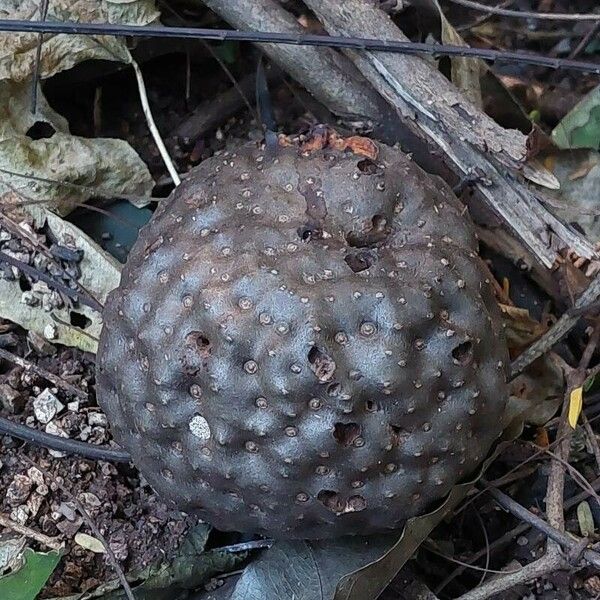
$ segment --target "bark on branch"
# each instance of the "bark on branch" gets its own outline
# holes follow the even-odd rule
[[[378,123],[383,117],[381,109],[385,105],[378,94],[347,58],[330,48],[322,48],[275,44],[259,44],[266,54],[331,110],[335,114],[349,120],[364,120]],[[303,33],[303,29],[293,16],[273,0],[203,0],[204,4],[236,28],[263,31]]]
[[[528,176],[533,179],[540,175],[526,165],[527,153],[527,137],[515,130],[505,130],[472,104],[437,70],[421,58],[370,51],[346,52],[363,74],[400,114],[405,124],[414,132],[442,150],[455,172],[462,176],[481,175],[481,182],[476,185],[487,203],[522,240],[543,264],[549,267],[554,263],[557,249],[567,247],[586,257],[595,256],[594,248],[576,231],[562,222],[546,209],[536,194],[518,174],[530,170]],[[304,0],[317,15],[331,35],[375,37],[408,41],[404,35],[384,12],[367,0]]]

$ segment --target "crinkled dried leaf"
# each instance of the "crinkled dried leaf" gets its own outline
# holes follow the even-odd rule
[[[32,115],[30,109],[30,85],[0,81],[0,169],[54,181],[78,184],[77,188],[8,174],[0,170],[0,194],[10,189],[21,193],[25,199],[39,201],[54,211],[64,215],[93,195],[95,189],[101,191],[103,195],[129,195],[141,197],[138,205],[145,205],[153,184],[148,168],[128,143],[122,140],[106,138],[90,139],[70,135],[67,121],[50,107],[40,90],[38,97],[38,109],[36,115]],[[45,133],[40,139],[32,139],[38,136],[32,134],[36,129]]]
[[[51,341],[95,353],[102,324],[101,316],[97,312],[86,306],[78,305],[76,309],[61,308],[48,313],[40,306],[30,306],[22,302],[23,293],[18,282],[0,279],[0,317],[16,323],[43,336],[50,327],[55,335]],[[31,213],[36,213],[38,228],[45,222],[60,244],[82,249],[84,253],[80,264],[81,274],[79,281],[91,295],[101,303],[105,301],[107,294],[118,285],[120,278],[120,265],[115,259],[105,252],[77,227],[44,209],[31,209]],[[71,313],[76,313],[89,319],[89,325],[84,329],[71,325]]]
[[[45,34],[40,63],[40,74],[42,78],[47,78],[63,70],[68,69],[85,60],[94,59],[114,60],[128,63],[131,58],[124,39],[111,36],[88,36],[65,34]],[[95,22],[110,22],[142,26],[151,23],[159,16],[153,0],[53,0],[49,3],[48,20],[57,21]],[[37,33],[18,33],[0,33],[0,80],[26,81],[31,77],[34,67],[38,37]],[[41,3],[37,0],[0,0],[0,18],[28,20],[39,20]]]
[[[37,553],[27,547],[24,552],[24,561],[21,567],[15,572],[0,578],[0,597],[4,600],[34,600],[37,596],[58,564],[61,556],[60,552]]]
[[[513,417],[518,417],[530,424],[541,426],[547,423],[556,413],[563,400],[564,390],[564,374],[557,364],[547,357],[541,357],[510,383],[510,395],[508,411]]]
[[[552,137],[557,146],[562,149],[586,148],[600,150],[600,84],[586,95],[559,123],[552,132]]]
[[[236,585],[230,600],[330,600],[334,596],[337,583],[341,578],[378,558],[393,546],[398,537],[398,533],[378,536],[353,536],[330,540],[312,541],[285,541],[277,542],[246,568]]]
[[[600,240],[600,221],[598,217],[600,213],[600,153],[593,150],[563,150],[555,153],[545,159],[545,166],[551,170],[560,183],[560,191],[548,193],[547,197],[559,216],[565,221],[571,223],[577,223],[585,232],[590,240],[594,242]]]
[[[451,77],[452,81],[463,93],[468,98],[477,106],[481,108],[483,104],[480,81],[480,77],[487,69],[485,63],[479,59],[456,57],[451,59]],[[469,47],[461,36],[446,18],[439,4],[438,0],[413,0],[413,4],[424,7],[435,12],[439,15],[440,21],[442,43],[446,44]]]

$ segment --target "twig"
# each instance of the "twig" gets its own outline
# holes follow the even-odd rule
[[[534,361],[548,351],[559,341],[576,325],[580,318],[580,314],[573,315],[568,309],[559,319],[546,333],[528,348],[511,363],[510,372],[511,379],[515,377]],[[573,308],[575,311],[595,302],[600,295],[600,273],[590,283],[587,288],[576,301]]]
[[[457,564],[466,569],[470,569],[476,571],[486,573],[500,574],[504,574],[508,573],[511,574],[518,573],[518,571],[501,571],[493,569],[485,568],[470,564],[455,558],[437,550],[433,548],[430,542],[426,541],[423,545],[424,548],[430,552],[453,563]]]
[[[68,382],[56,375],[31,362],[4,349],[0,348],[0,357],[23,368],[27,371],[31,371],[42,377],[56,386],[73,395],[84,400],[88,400],[89,398],[88,394],[84,391]]]
[[[31,113],[35,116],[37,109],[37,98],[40,75],[40,64],[44,33],[39,33],[38,36],[32,81],[31,86],[32,86],[31,93]],[[46,21],[49,4],[49,0],[42,0],[41,16],[40,21]]]
[[[481,12],[498,15],[512,17],[528,19],[553,20],[574,21],[600,21],[600,14],[555,13],[551,13],[528,11],[513,10],[495,6],[490,6],[482,4],[473,0],[450,0],[452,3]]]
[[[133,593],[122,569],[117,560],[115,555],[107,541],[94,522],[78,498],[71,493],[62,483],[55,478],[52,478],[51,474],[44,468],[33,461],[24,455],[24,459],[42,472],[49,480],[51,479],[69,500],[75,504],[83,519],[96,538],[101,542],[105,549],[107,555],[120,581],[128,600],[135,600]]]
[[[567,562],[560,553],[551,552],[546,554],[541,558],[534,562],[527,565],[516,573],[499,577],[467,593],[460,596],[457,600],[485,600],[493,596],[509,589],[515,585],[528,582],[555,570],[565,569],[569,566]]]
[[[512,529],[490,543],[489,547],[489,551],[497,550],[502,548],[512,542],[531,528],[530,524],[525,522]],[[452,581],[457,577],[461,575],[466,567],[460,566],[447,576],[434,591],[437,595]],[[564,508],[567,510],[575,506],[590,497],[590,493],[585,490],[568,499],[564,504]],[[487,554],[488,548],[484,547],[467,558],[467,562],[470,564],[478,560]],[[594,491],[600,491],[600,476],[590,484]]]
[[[76,455],[92,460],[100,460],[110,462],[131,462],[131,456],[127,452],[76,440],[66,438],[56,435],[47,433],[19,423],[15,422],[0,416],[0,435],[8,435],[40,447]]]
[[[587,46],[592,40],[600,31],[600,20],[595,23],[583,37],[579,43],[569,55],[568,59],[576,59],[579,54],[583,52]]]
[[[548,537],[556,542],[564,549],[572,552],[577,549],[579,540],[573,538],[552,526],[547,522],[530,511],[496,488],[489,488],[488,492],[495,500],[498,504],[515,516],[542,532]],[[600,554],[590,548],[586,548],[581,555],[589,562],[597,568],[600,568]]]
[[[270,548],[276,541],[272,539],[259,539],[261,540],[256,540],[229,545],[216,548],[219,552],[231,553],[235,553],[254,550]]]
[[[589,443],[592,449],[596,462],[596,472],[600,474],[600,446],[597,439],[595,434],[586,415],[583,412],[581,415],[581,421],[583,425]]]
[[[162,139],[155,122],[149,104],[145,85],[142,73],[136,61],[132,59],[131,63],[135,73],[142,109],[146,119],[147,123],[149,129],[163,161],[176,187],[181,184],[181,180],[165,145]]]
[[[486,22],[494,16],[491,14],[484,14],[477,17],[473,22],[462,25],[455,27],[458,32],[467,31],[479,26]],[[505,8],[509,6],[514,3],[514,0],[506,0],[498,5],[502,8]]]
[[[600,74],[600,65],[595,63],[543,56],[530,53],[476,48],[444,44],[434,44],[383,39],[367,38],[352,36],[335,36],[257,31],[244,31],[187,27],[140,26],[120,25],[106,23],[46,22],[6,19],[0,19],[0,31],[88,35],[108,35],[138,37],[164,37],[190,39],[202,39],[218,41],[245,41],[259,43],[343,48],[358,50],[366,50],[413,55],[455,56],[469,58],[478,58],[488,61],[527,64],[555,69],[559,68]]]
[[[34,530],[26,526],[14,521],[4,514],[0,512],[0,526],[4,527],[26,537],[34,540],[47,547],[58,550],[64,545],[59,541],[55,538],[52,538]]]
[[[0,252],[0,261],[15,267],[24,273],[37,280],[41,280],[53,289],[60,291],[73,300],[81,303],[98,312],[102,312],[103,306],[94,298],[90,295],[86,294],[81,290],[74,290],[57,281],[39,270],[1,251]]]

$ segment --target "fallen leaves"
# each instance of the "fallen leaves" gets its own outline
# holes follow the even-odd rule
[[[93,195],[132,195],[147,198],[152,190],[153,182],[147,167],[128,143],[122,140],[105,138],[89,139],[71,135],[67,121],[50,107],[40,90],[38,94],[38,106],[35,116],[30,111],[30,97],[31,89],[29,84],[0,81],[0,193],[10,190],[20,193],[23,201],[48,207],[63,216]],[[148,204],[145,199],[136,204],[143,205]]]

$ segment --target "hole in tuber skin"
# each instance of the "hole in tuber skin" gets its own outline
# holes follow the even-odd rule
[[[361,511],[365,509],[367,505],[366,501],[362,496],[358,495],[351,496],[346,502],[337,492],[330,490],[320,490],[317,495],[317,499],[328,509],[337,514],[341,514]]]
[[[333,377],[336,368],[336,364],[330,356],[320,350],[316,346],[312,346],[308,354],[308,360],[310,368],[320,382],[324,383],[330,381]]]
[[[372,400],[367,400],[365,403],[365,410],[368,412],[377,412],[379,409],[378,403]]]
[[[320,490],[317,495],[317,499],[327,508],[332,511],[336,513],[341,513],[345,508],[345,504],[342,499],[335,491],[329,490]]]
[[[471,363],[473,359],[473,345],[471,341],[467,341],[460,344],[453,349],[451,353],[454,360],[456,362],[462,366],[465,366]]]
[[[378,164],[372,160],[368,158],[364,158],[357,163],[357,168],[363,173],[367,175],[379,174],[382,172],[382,168]]]
[[[391,442],[393,446],[397,447],[405,443],[410,438],[410,433],[402,427],[390,424],[389,426]]]
[[[339,422],[334,425],[333,435],[337,442],[345,447],[351,446],[360,435],[361,429],[359,425],[355,423],[341,423]]]
[[[364,248],[376,246],[385,240],[391,231],[387,218],[382,215],[376,214],[371,218],[371,223],[361,232],[352,231],[348,232],[345,237],[348,245],[358,248]]]
[[[201,357],[206,358],[210,355],[211,351],[211,345],[210,341],[203,333],[196,331],[191,331],[186,337],[186,345],[196,350]]]
[[[375,261],[373,256],[368,252],[363,251],[363,252],[354,253],[350,253],[345,256],[345,261],[353,272],[357,273],[368,269],[372,266]]]

